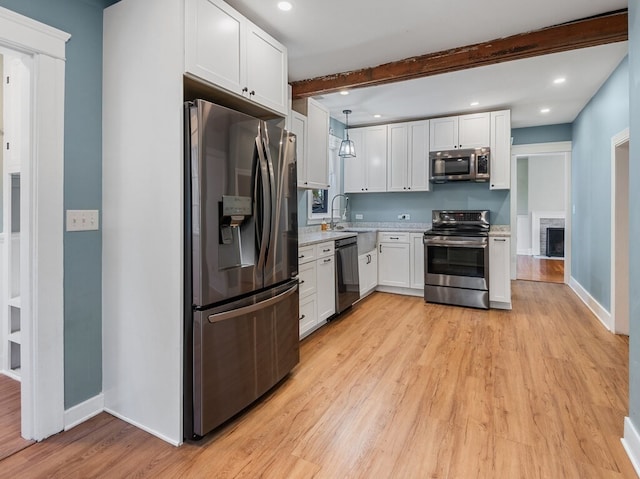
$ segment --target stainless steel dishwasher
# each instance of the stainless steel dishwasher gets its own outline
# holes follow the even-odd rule
[[[335,267],[336,281],[336,292],[335,296],[336,300],[336,315],[339,314],[349,307],[360,298],[359,287],[358,255],[357,244],[357,236],[343,239],[335,240],[335,251],[336,263]]]

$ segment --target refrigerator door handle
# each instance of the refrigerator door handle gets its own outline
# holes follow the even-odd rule
[[[271,211],[272,206],[269,202],[271,196],[266,193],[270,189],[269,180],[269,168],[266,160],[264,156],[263,143],[259,134],[255,140],[259,164],[258,170],[262,183],[262,206],[263,212],[261,229],[260,248],[257,266],[259,269],[263,269],[265,265],[268,244],[271,231],[271,222],[272,224]]]
[[[282,301],[297,291],[299,285],[295,284],[292,287],[284,292],[263,301],[243,307],[224,312],[212,314],[213,315],[208,316],[208,322],[213,323],[230,319],[257,311]]]
[[[279,227],[279,215],[274,215],[272,211],[280,211],[280,204],[277,204],[276,193],[276,180],[274,172],[274,165],[270,153],[268,136],[265,127],[265,132],[263,138],[262,138],[266,161],[268,167],[269,173],[268,177],[270,186],[269,191],[271,214],[271,230],[269,238],[269,249],[274,251],[277,247],[275,243],[277,240],[276,233]],[[267,250],[267,255],[270,253]]]

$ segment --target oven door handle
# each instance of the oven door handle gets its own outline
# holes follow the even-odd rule
[[[468,241],[451,241],[429,240],[425,240],[424,244],[427,246],[439,246],[450,247],[473,248],[485,248],[488,246],[486,242]]]

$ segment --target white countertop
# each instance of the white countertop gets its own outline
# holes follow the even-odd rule
[[[317,232],[305,233],[300,233],[298,238],[298,242],[300,247],[320,243],[327,241],[332,241],[345,238],[357,236],[357,232],[337,231],[315,231]]]
[[[510,225],[491,225],[489,235],[491,237],[510,237],[511,235],[510,229]]]

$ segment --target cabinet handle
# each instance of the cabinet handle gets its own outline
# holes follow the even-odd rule
[[[248,90],[247,86],[246,88],[245,86],[242,90],[243,93],[246,93]]]
[[[367,264],[370,264],[371,262],[371,255],[369,254],[367,254]]]
[[[301,259],[305,257],[305,255],[301,255],[297,258]]]
[[[299,285],[301,285],[305,283],[305,281],[304,280],[300,280],[299,283]]]
[[[494,238],[495,241],[499,241],[504,242],[507,240],[503,238]]]
[[[332,258],[328,258],[324,260],[324,263],[328,263],[332,261]]]
[[[382,253],[382,244],[380,244],[379,247],[379,252]]]
[[[390,237],[391,240],[399,240],[399,237]]]
[[[324,251],[325,253],[331,251],[330,249],[323,249],[323,253]]]
[[[253,90],[248,94],[251,96],[255,95],[255,91]]]
[[[300,321],[304,319],[305,317],[304,313],[299,319]]]

